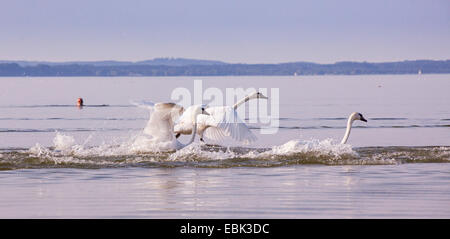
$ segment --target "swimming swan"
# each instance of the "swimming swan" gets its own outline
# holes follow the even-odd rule
[[[205,108],[209,115],[198,115],[198,128],[197,133],[200,137],[200,141],[204,142],[203,136],[215,140],[219,140],[226,136],[230,136],[237,141],[246,141],[248,142],[256,140],[256,136],[252,133],[245,123],[238,117],[236,110],[239,106],[252,99],[269,99],[260,92],[255,92],[245,97],[232,106],[221,106]],[[174,130],[177,139],[182,134],[191,134],[193,124],[189,121],[190,115],[186,114],[180,118],[179,122],[175,125]]]
[[[150,110],[150,118],[143,132],[145,134],[152,136],[152,142],[157,143],[162,143],[167,142],[171,144],[175,149],[180,149],[187,146],[193,142],[195,138],[195,134],[197,130],[197,117],[202,114],[209,115],[202,106],[198,105],[192,106],[185,110],[183,107],[178,105],[174,103],[158,103],[154,104],[150,102],[145,102],[144,105],[138,103],[138,106],[144,106]],[[192,136],[190,140],[187,144],[183,144],[174,138],[174,123],[179,117],[183,117],[186,113],[190,117],[184,117],[188,120],[193,124],[193,129]]]
[[[357,120],[361,120],[362,121],[367,122],[367,121],[363,116],[361,113],[355,112],[351,114],[348,119],[346,131],[344,136],[341,142],[341,144],[345,144],[347,141],[350,134],[351,129],[353,121]]]

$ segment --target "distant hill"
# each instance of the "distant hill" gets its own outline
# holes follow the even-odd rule
[[[137,63],[134,64],[143,65],[155,65],[176,66],[181,66],[200,65],[223,65],[228,64],[220,61],[204,60],[189,59],[183,58],[154,58],[156,59],[135,62]]]
[[[420,70],[423,74],[438,73],[450,73],[450,60],[437,61],[429,60],[404,61],[396,62],[373,63],[365,62],[339,62],[332,64],[321,64],[305,62],[300,62],[273,64],[229,64],[218,61],[199,60],[176,58],[159,58],[151,60],[138,62],[105,61],[97,62],[77,62],[51,63],[39,62],[32,64],[29,62],[14,62],[0,61],[0,76],[223,76],[240,75],[244,76],[257,75],[345,75],[372,74],[417,74]]]
[[[134,62],[128,61],[81,61],[59,62],[35,61],[12,61],[0,60],[0,64],[7,63],[15,63],[23,67],[28,66],[47,65],[51,66],[62,65],[79,65],[102,66],[114,66],[137,65],[155,65],[178,66],[201,65],[223,65],[228,63],[219,61],[207,60],[202,60],[183,58],[156,58],[154,59]]]
[[[61,65],[70,65],[74,64],[83,65],[104,66],[109,66],[126,65],[130,65],[134,63],[132,62],[118,61],[83,61],[63,62],[57,62],[37,61],[14,61],[0,60],[0,64],[10,63],[14,63],[19,65],[23,67],[31,66],[44,65],[52,66]]]

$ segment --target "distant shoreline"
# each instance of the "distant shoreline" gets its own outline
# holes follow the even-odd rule
[[[409,73],[387,74],[389,73],[383,74],[379,74],[334,74],[300,75],[295,76],[293,75],[202,75],[198,76],[194,75],[161,76],[134,76],[136,75],[130,76],[125,75],[115,76],[85,76],[79,75],[75,76],[66,76],[62,75],[54,76],[41,76],[43,75],[35,76],[26,75],[24,76],[8,76],[0,75],[0,79],[3,78],[56,78],[60,77],[69,78],[82,78],[86,77],[101,78],[125,78],[123,77],[132,78],[142,78],[146,77],[159,78],[170,78],[191,77],[189,78],[196,77],[202,78],[207,77],[242,77],[240,78],[247,77],[293,77],[291,78],[300,77],[310,77],[317,76],[315,77],[328,76],[386,76],[390,75],[392,76],[399,75],[397,76],[406,75],[413,75],[420,76],[416,73]],[[424,73],[420,75],[445,75],[450,73]]]
[[[394,75],[409,74],[443,74],[450,73],[450,60],[442,60],[438,61],[430,60],[403,61],[395,62],[376,63],[360,62],[339,62],[332,64],[323,64],[304,62],[285,63],[275,64],[230,64],[218,61],[196,60],[175,58],[162,61],[158,59],[141,62],[124,64],[113,61],[90,62],[51,63],[45,64],[22,61],[0,61],[0,77],[25,77],[29,76],[34,77],[38,76],[47,77],[92,77],[96,76],[101,77],[107,77],[158,76],[162,77],[181,76],[190,76],[194,77],[209,76],[296,76],[331,75],[385,75],[390,74]]]

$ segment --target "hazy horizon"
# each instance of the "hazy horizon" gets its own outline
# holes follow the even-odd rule
[[[239,63],[254,64],[261,63],[310,62],[327,64],[344,61],[371,62],[389,62],[409,60],[448,60],[450,56],[450,2],[441,0],[427,1],[423,0],[409,1],[358,1],[354,0],[338,1],[240,1],[214,2],[203,0],[188,1],[174,0],[157,2],[136,0],[132,1],[62,1],[50,0],[28,1],[23,0],[11,1],[6,0],[0,10],[0,29],[2,33],[0,44],[1,60],[18,61],[46,61],[55,62],[78,61],[140,61],[163,57],[167,57],[223,61],[229,63]]]
[[[91,63],[100,62],[128,62],[135,63],[145,61],[150,61],[160,59],[168,59],[191,60],[214,61],[222,62],[226,64],[280,64],[291,63],[299,63],[301,62],[319,64],[334,64],[344,62],[367,63],[375,63],[373,64],[382,63],[402,62],[407,61],[446,61],[450,60],[450,58],[444,59],[407,59],[395,61],[363,61],[365,60],[357,61],[343,60],[339,61],[322,63],[309,61],[297,60],[299,61],[269,62],[271,63],[263,62],[256,63],[240,62],[230,62],[224,61],[220,59],[203,59],[195,58],[173,57],[154,57],[156,58],[151,58],[140,60],[132,61],[134,60],[120,60],[112,59],[90,60],[76,60],[60,61],[38,60],[32,60],[20,59],[16,60],[4,59],[0,59],[0,64],[2,61],[11,62],[39,62],[58,63],[63,64],[61,63],[84,62],[93,62]]]

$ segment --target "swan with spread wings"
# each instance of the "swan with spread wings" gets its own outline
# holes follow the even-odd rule
[[[206,108],[206,112],[210,115],[199,115],[197,125],[198,129],[196,133],[200,136],[200,140],[204,142],[203,137],[205,137],[214,140],[222,140],[225,136],[229,136],[238,141],[244,141],[248,142],[255,141],[256,137],[250,130],[246,124],[239,117],[236,110],[239,106],[252,99],[269,99],[260,92],[255,92],[245,97],[232,106],[219,106]],[[193,128],[190,114],[184,114],[180,118],[178,122],[173,128],[177,138],[182,134],[192,134]]]

